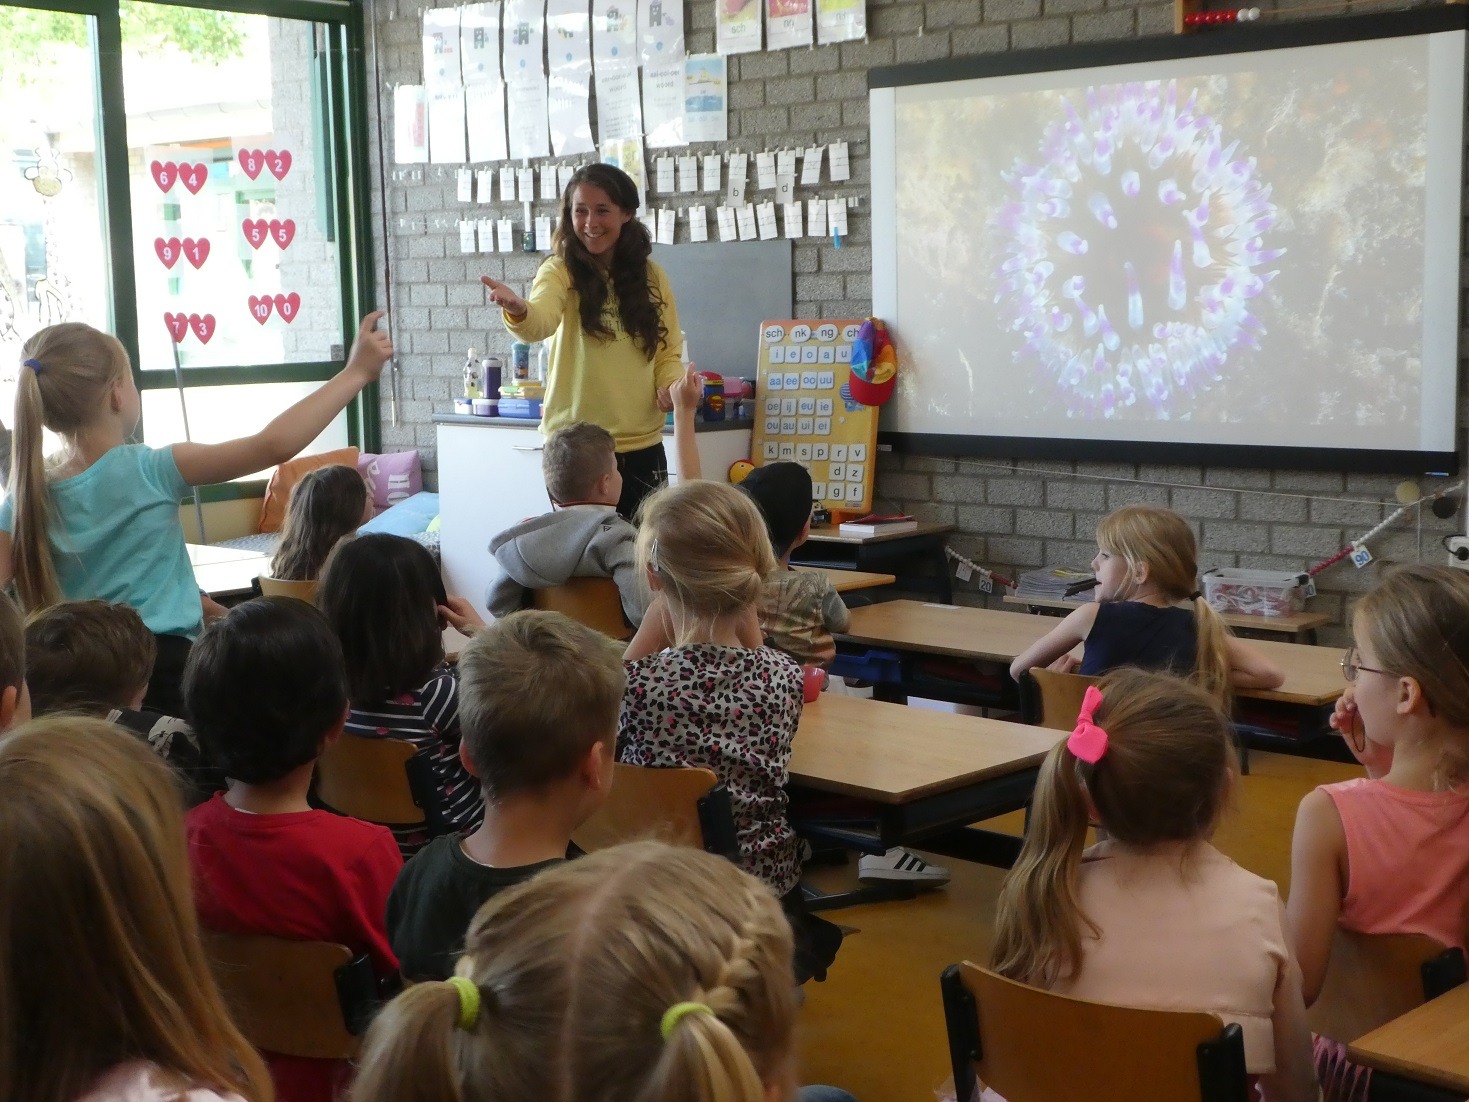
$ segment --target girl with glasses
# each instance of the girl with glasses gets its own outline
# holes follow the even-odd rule
[[[1302,970],[1307,1005],[1318,997],[1330,965],[1330,949],[1336,927],[1365,934],[1417,933],[1463,948],[1469,926],[1469,575],[1447,567],[1416,565],[1398,568],[1356,606],[1353,617],[1354,645],[1342,659],[1348,685],[1330,720],[1366,769],[1367,777],[1319,787],[1302,799],[1295,826],[1288,922]],[[1317,1039],[1317,1064],[1327,1101],[1366,1099],[1368,1072],[1347,1062],[1342,1045]]]

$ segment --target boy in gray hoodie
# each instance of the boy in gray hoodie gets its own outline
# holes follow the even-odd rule
[[[496,619],[527,606],[530,590],[562,585],[573,577],[608,577],[617,584],[625,617],[634,628],[640,623],[651,596],[635,562],[636,528],[616,513],[623,478],[617,466],[614,439],[607,430],[587,422],[575,422],[547,436],[543,451],[543,474],[554,511],[514,525],[493,539],[489,547],[501,572],[487,592],[486,607]],[[669,399],[674,411],[674,440],[680,478],[700,477],[694,433],[694,413],[702,385],[692,371],[670,391]]]

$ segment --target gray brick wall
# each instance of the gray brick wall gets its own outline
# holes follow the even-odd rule
[[[1230,566],[1296,571],[1310,567],[1395,510],[1396,476],[1150,465],[988,460],[883,455],[877,469],[877,504],[958,526],[950,545],[975,561],[1009,576],[1042,565],[1084,565],[1092,558],[1094,526],[1106,510],[1136,500],[1173,508],[1191,521],[1201,541],[1201,567]],[[860,196],[842,248],[806,238],[795,243],[796,314],[808,318],[866,315],[872,306],[866,74],[870,67],[1070,43],[1172,33],[1172,3],[1121,0],[868,0],[869,39],[836,45],[731,57],[729,144],[692,147],[692,152],[771,149],[846,140],[853,176],[847,185],[824,184],[818,194]],[[383,406],[385,448],[419,447],[432,472],[435,434],[428,417],[456,394],[466,346],[508,354],[508,339],[474,283],[480,273],[527,287],[542,257],[518,254],[461,257],[456,222],[470,209],[456,201],[452,167],[388,165],[388,215],[402,399],[399,426],[392,426],[386,397]],[[377,33],[387,109],[393,85],[421,81],[419,18],[426,5],[412,0],[370,0],[366,8]],[[1441,538],[1464,529],[1463,516],[1441,521],[1426,510],[1406,516],[1372,545],[1378,560],[1442,560]],[[1349,602],[1369,585],[1379,569],[1342,563],[1321,574],[1311,609],[1332,615],[1339,625],[1322,633],[1323,641],[1342,642]],[[684,0],[689,52],[714,51],[714,0]],[[972,583],[956,583],[957,599],[970,604],[987,600]],[[498,204],[490,209],[520,218],[520,209]],[[379,259],[384,243],[374,220]],[[381,201],[373,174],[375,212]],[[1424,478],[1426,492],[1442,485]]]

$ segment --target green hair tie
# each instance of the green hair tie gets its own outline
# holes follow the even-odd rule
[[[666,1042],[683,1018],[695,1014],[703,1014],[716,1017],[715,1013],[708,1005],[697,1002],[681,1002],[675,1004],[666,1010],[661,1019],[660,1028],[662,1039]]]
[[[471,979],[461,976],[452,976],[446,982],[457,991],[459,1002],[459,1011],[455,1025],[460,1030],[472,1030],[477,1022],[481,1004],[481,996],[478,987]]]

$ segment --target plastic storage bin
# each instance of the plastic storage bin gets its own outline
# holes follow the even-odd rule
[[[1289,615],[1304,611],[1306,598],[1314,592],[1309,575],[1279,572],[1229,568],[1217,568],[1202,575],[1205,597],[1216,611],[1272,617]]]

